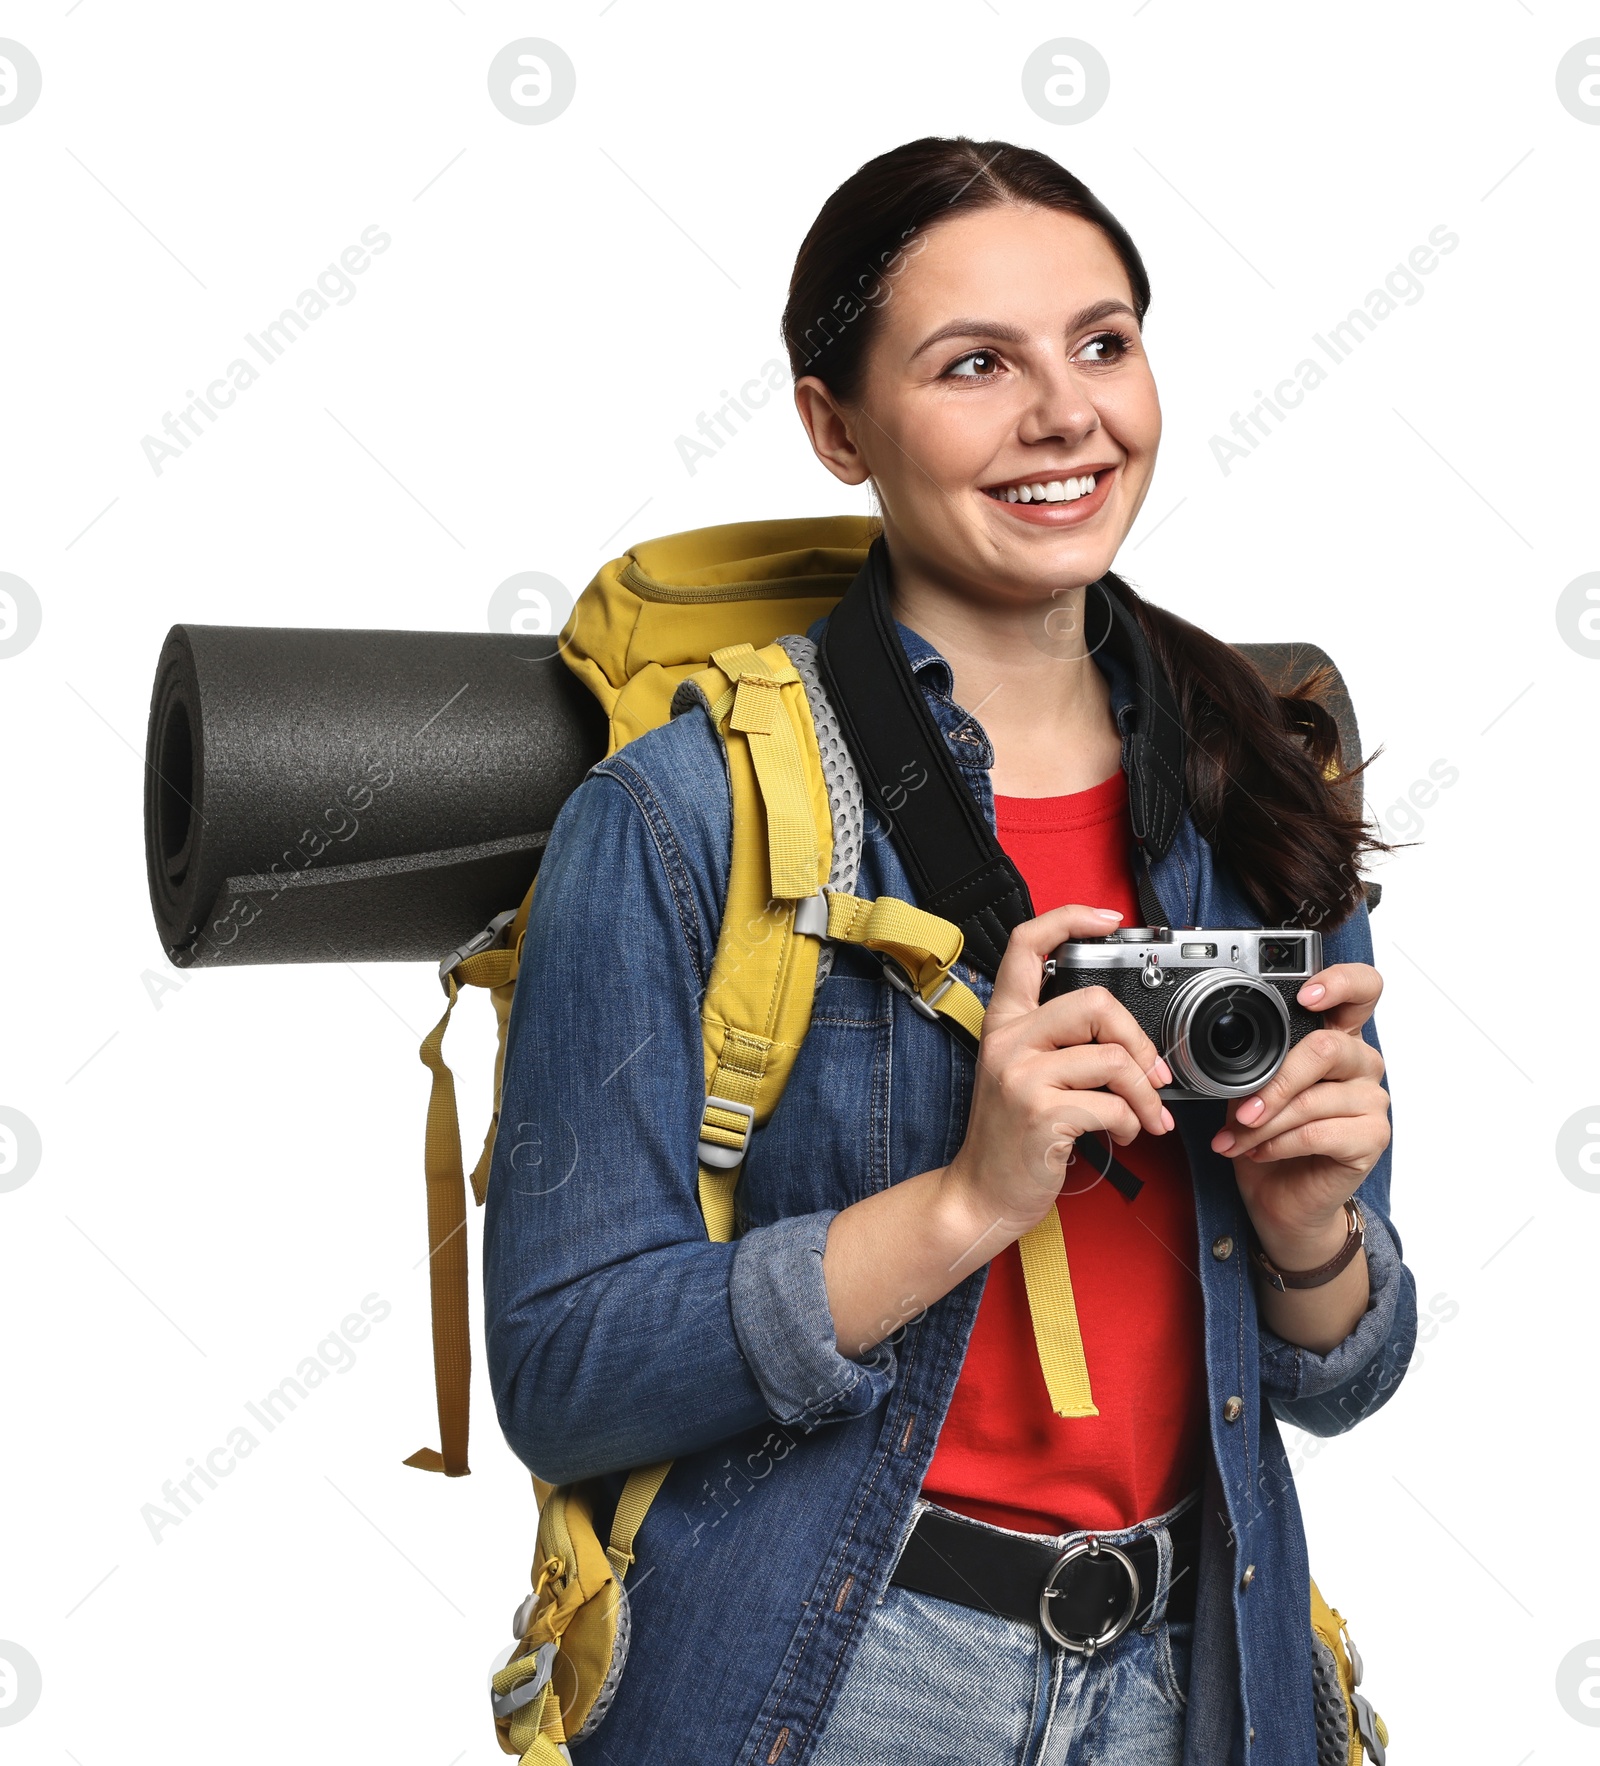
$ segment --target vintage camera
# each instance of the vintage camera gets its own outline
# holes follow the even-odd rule
[[[1322,967],[1321,937],[1317,931],[1294,928],[1231,929],[1127,927],[1103,937],[1066,941],[1046,960],[1041,1002],[1075,988],[1099,984],[1113,994],[1151,1037],[1173,1073],[1174,1083],[1159,1090],[1163,1099],[1189,1101],[1244,1097],[1272,1079],[1295,1043],[1323,1024],[1323,1016],[1299,1006],[1294,996],[1308,977]]]

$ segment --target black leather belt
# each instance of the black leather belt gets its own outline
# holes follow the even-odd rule
[[[1118,1546],[1085,1534],[1062,1548],[1018,1535],[997,1532],[931,1507],[920,1514],[891,1577],[892,1583],[943,1599],[1037,1625],[1066,1650],[1092,1656],[1132,1626],[1147,1622],[1156,1589],[1158,1562],[1156,1538],[1148,1534]],[[1199,1548],[1199,1503],[1195,1503],[1169,1525],[1173,1557],[1166,1616],[1170,1619],[1193,1619]]]

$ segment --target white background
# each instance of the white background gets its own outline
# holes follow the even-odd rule
[[[152,930],[141,853],[142,752],[152,667],[173,621],[483,630],[490,591],[515,571],[547,571],[575,590],[633,540],[718,521],[866,508],[815,465],[785,396],[691,475],[674,441],[772,359],[792,254],[823,197],[867,157],[927,132],[1006,138],[1048,150],[1089,183],[1139,242],[1155,287],[1147,331],[1167,421],[1155,486],[1118,566],[1147,594],[1229,639],[1313,639],[1343,665],[1375,763],[1368,797],[1414,845],[1388,864],[1374,927],[1395,1115],[1395,1212],[1433,1331],[1394,1402],[1346,1438],[1292,1443],[1319,1581],[1352,1621],[1398,1762],[1588,1762],[1600,1745],[1557,1701],[1557,1665],[1600,1630],[1594,1535],[1599,1197],[1562,1174],[1558,1129],[1595,1100],[1592,877],[1598,662],[1562,641],[1556,598],[1595,556],[1595,171],[1600,135],[1557,102],[1557,62],[1600,28],[1594,8],[1546,0],[1350,9],[904,0],[850,7],[466,1],[236,7],[11,4],[0,22],[43,66],[38,106],[0,134],[1,561],[42,603],[38,641],[0,664],[7,972],[0,1093],[43,1137],[38,1174],[0,1198],[5,1513],[0,1630],[41,1664],[43,1698],[3,1742],[17,1761],[385,1759],[427,1766],[497,1760],[483,1678],[526,1582],[535,1513],[526,1475],[499,1438],[479,1358],[472,1479],[446,1482],[399,1463],[434,1440],[420,1156],[426,1079],[415,1049],[442,1002],[424,965],[171,973]],[[156,475],[140,443],[373,223],[393,244],[218,423]],[[1461,243],[1250,458],[1222,473],[1209,444],[1440,224]],[[356,1354],[157,1544],[140,1514],[372,1293],[393,1307]],[[555,40],[577,66],[576,100],[546,126],[517,126],[488,102],[490,58],[527,35]],[[1091,120],[1053,125],[1023,102],[1023,61],[1059,35],[1087,38],[1110,64],[1111,98]],[[467,1140],[481,1135],[491,1014],[476,998],[456,1040]],[[1437,760],[1460,776],[1408,820],[1392,811]]]

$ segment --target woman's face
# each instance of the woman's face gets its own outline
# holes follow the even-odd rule
[[[1160,407],[1121,261],[1100,229],[1075,215],[1007,202],[940,221],[911,246],[878,311],[858,400],[841,406],[815,376],[797,382],[796,398],[818,454],[843,482],[874,480],[897,568],[907,567],[980,598],[1036,603],[1049,592],[1093,582],[1108,570],[1147,493],[1160,435]]]

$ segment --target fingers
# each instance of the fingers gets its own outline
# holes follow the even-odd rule
[[[1358,1081],[1377,1082],[1384,1072],[1383,1058],[1362,1039],[1326,1027],[1311,1033],[1291,1049],[1277,1075],[1250,1097],[1230,1103],[1227,1124],[1212,1140],[1213,1151],[1236,1157],[1247,1141],[1258,1145],[1268,1134],[1277,1132],[1279,1117],[1293,1101],[1320,1085]]]
[[[1323,1013],[1328,1027],[1339,1031],[1359,1031],[1370,1017],[1383,989],[1383,979],[1372,965],[1358,963],[1334,964],[1319,971],[1303,984],[1296,995],[1298,1002],[1309,1010]]]
[[[1128,1144],[1141,1127],[1153,1134],[1167,1133],[1175,1122],[1137,1056],[1119,1042],[1093,1042],[1039,1053],[1030,1064],[1056,1088],[1073,1094],[1072,1107],[1097,1107],[1102,1092],[1121,1100],[1125,1111],[1123,1132],[1116,1134],[1120,1144]],[[1093,1125],[1111,1128],[1110,1122],[1097,1122]]]
[[[1276,1138],[1317,1121],[1344,1122],[1369,1115],[1387,1121],[1388,1093],[1374,1079],[1363,1079],[1314,1084],[1294,1097],[1276,1114],[1253,1129],[1234,1127],[1232,1144],[1226,1149],[1229,1157],[1251,1157]]]
[[[1357,1179],[1364,1179],[1390,1142],[1390,1127],[1386,1114],[1380,1110],[1344,1116],[1323,1115],[1265,1139],[1245,1155],[1252,1163],[1266,1164],[1277,1161],[1304,1158],[1331,1160],[1348,1168]]]
[[[1120,911],[1068,903],[1013,928],[996,979],[986,1016],[999,1024],[1038,1008],[1045,959],[1056,946],[1069,939],[1100,937],[1115,929],[1123,917]]]
[[[1050,1107],[1052,1132],[1074,1141],[1085,1133],[1104,1132],[1119,1146],[1129,1146],[1137,1137],[1142,1126],[1139,1117],[1124,1099],[1109,1091],[1086,1090],[1066,1097],[1056,1096]]]
[[[1025,1025],[1017,1025],[1014,1034],[1025,1037],[1029,1045],[1040,1050],[1062,1048],[1093,1041],[1120,1044],[1135,1059],[1141,1072],[1150,1075],[1158,1086],[1172,1083],[1171,1071],[1154,1042],[1121,1001],[1105,987],[1099,985],[1074,988],[1037,1007]]]
[[[1073,1091],[1107,1087],[1127,1101],[1138,1123],[1155,1135],[1170,1131],[1174,1121],[1158,1095],[1158,1087],[1172,1083],[1172,1073],[1153,1042],[1125,1006],[1101,986],[1078,988],[1014,1018],[1009,1024],[993,1025],[987,1020],[978,1059],[996,1069],[1042,1072],[1052,1086]]]

